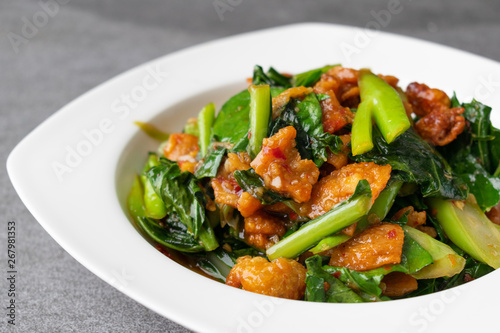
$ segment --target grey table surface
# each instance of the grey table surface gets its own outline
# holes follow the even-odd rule
[[[57,110],[91,88],[126,70],[149,60],[192,45],[222,37],[273,26],[302,22],[325,22],[363,27],[396,0],[330,1],[290,1],[212,0],[173,1],[133,0],[83,1],[73,0],[11,1],[2,0],[0,4],[0,157],[0,222],[4,223],[0,230],[0,302],[1,314],[0,331],[35,332],[188,332],[188,330],[140,305],[98,278],[70,256],[45,232],[22,203],[11,185],[4,165],[9,153],[22,138]],[[401,12],[391,16],[382,29],[447,45],[500,61],[500,0],[450,0],[444,1],[426,0],[420,1],[400,0]],[[7,269],[6,226],[8,221],[17,221],[18,278],[16,285],[17,316],[15,327],[8,324],[5,308],[8,304],[6,274]]]

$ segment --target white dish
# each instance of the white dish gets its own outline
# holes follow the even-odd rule
[[[253,65],[259,64],[266,68],[271,65],[281,71],[294,73],[336,62],[353,68],[370,67],[374,72],[398,76],[403,87],[413,80],[445,90],[449,95],[455,90],[460,101],[467,101],[473,96],[494,109],[493,119],[496,126],[500,125],[500,95],[488,81],[500,77],[500,64],[481,57],[435,44],[390,34],[369,32],[368,38],[360,42],[364,30],[328,24],[298,24],[240,35],[204,44],[165,56],[135,68],[95,88],[61,109],[26,137],[12,152],[7,163],[9,175],[20,197],[37,220],[57,242],[77,260],[102,279],[137,301],[164,316],[196,331],[219,332],[355,331],[376,330],[408,332],[463,331],[491,327],[497,323],[496,300],[500,298],[499,271],[455,289],[417,298],[373,304],[325,304],[283,300],[250,293],[226,286],[199,275],[170,260],[148,243],[134,228],[125,214],[125,201],[134,172],[140,171],[147,149],[155,150],[156,144],[132,124],[136,120],[152,122],[169,131],[179,131],[187,118],[197,113],[202,106],[211,101],[219,107],[224,100],[245,87],[245,78],[251,76]]]

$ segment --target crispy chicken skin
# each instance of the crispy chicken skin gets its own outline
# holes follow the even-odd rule
[[[392,218],[393,221],[398,221],[406,212],[407,214],[407,222],[406,224],[411,227],[416,228],[419,226],[424,225],[426,222],[426,215],[427,215],[425,211],[419,212],[415,211],[413,206],[409,206],[401,209],[397,212],[396,212]]]
[[[364,271],[374,269],[386,265],[400,263],[404,238],[404,234],[403,230],[399,225],[390,223],[384,223],[367,228],[358,235],[333,249],[331,252],[330,266],[339,267],[346,267],[353,270],[360,271]]]
[[[246,241],[250,244],[262,250],[265,250],[279,241],[279,238],[285,234],[286,230],[283,222],[278,218],[263,211],[259,211],[254,214],[244,219],[244,236]]]
[[[352,123],[354,116],[348,107],[342,106],[340,102],[352,98],[357,98],[359,104],[359,90],[357,86],[357,71],[338,66],[331,69],[326,73],[322,75],[320,79],[315,85],[313,89],[315,93],[328,95],[330,97],[320,102],[323,114],[322,118],[323,128],[325,132],[334,133],[340,130],[345,126]]]
[[[376,199],[381,191],[385,188],[390,177],[391,169],[390,165],[381,166],[371,162],[367,163],[357,163],[349,164],[321,179],[313,188],[310,201],[301,206],[301,213],[312,219],[324,214],[330,210],[335,205],[349,198],[354,192],[359,181],[365,179],[369,182],[372,193],[372,201]]]
[[[237,263],[231,270],[226,280],[227,285],[253,292],[266,295],[290,299],[303,299],[306,286],[305,282],[306,274],[306,268],[295,260],[279,258],[271,262],[262,257],[256,257],[244,256],[237,259]]]
[[[219,168],[217,175],[211,180],[211,184],[214,191],[215,202],[221,204],[225,204],[235,208],[239,209],[243,216],[249,216],[262,207],[260,201],[249,194],[243,191],[236,181],[233,174],[237,170],[246,170],[250,168],[250,156],[246,153],[229,153],[227,158],[223,164]]]
[[[444,92],[438,89],[430,89],[427,85],[414,82],[407,86],[406,94],[414,112],[417,116],[421,117],[415,124],[415,129],[420,136],[425,140],[430,143],[437,146],[444,146],[456,139],[457,136],[462,133],[465,127],[465,118],[461,115],[465,110],[460,107],[450,108],[450,99]]]
[[[188,171],[194,174],[194,169],[197,162],[195,158],[198,153],[199,149],[198,144],[198,138],[192,135],[183,133],[173,133],[169,138],[163,150],[165,157],[170,160],[178,162],[181,171]]]
[[[319,171],[313,161],[305,159],[301,159],[299,152],[295,147],[295,141],[296,131],[294,127],[289,126],[279,130],[276,134],[269,138],[264,138],[262,149],[250,165],[255,169],[256,173],[263,178],[266,186],[299,203],[308,201],[310,198],[312,187],[317,181],[319,176]]]

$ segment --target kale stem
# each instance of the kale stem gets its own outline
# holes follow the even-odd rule
[[[500,162],[499,164],[495,172],[494,171],[493,177],[499,177],[500,175]]]
[[[368,212],[371,206],[371,193],[364,193],[335,207],[325,214],[310,221],[294,233],[271,247],[266,252],[270,261],[280,257],[290,258],[294,258],[317,243],[323,238],[333,234],[354,223]]]
[[[371,101],[373,115],[376,123],[387,143],[393,142],[398,136],[406,131],[411,125],[406,113],[404,106],[396,90],[379,77],[367,70],[360,70],[358,81],[362,104],[366,101]]]
[[[206,155],[210,141],[211,135],[211,131],[215,118],[215,105],[212,103],[207,104],[200,112],[198,116],[198,122],[199,138],[200,150],[202,157]]]
[[[436,211],[436,218],[451,241],[475,259],[485,263],[494,268],[500,268],[500,230],[497,225],[491,222],[478,205],[473,195],[469,195],[468,199],[464,201],[452,200],[445,200],[438,198],[429,198],[425,201],[433,211]]]
[[[367,215],[362,218],[358,223],[356,228],[356,232],[359,232],[365,229],[369,226],[369,222],[368,217],[375,213],[377,218],[381,221],[386,217],[392,206],[399,191],[403,184],[404,183],[398,180],[392,182],[380,193]]]
[[[249,87],[250,99],[250,126],[248,152],[252,159],[260,152],[262,145],[263,139],[267,137],[268,131],[268,127],[271,114],[271,97],[269,85],[253,85]]]
[[[158,158],[156,154],[150,154],[147,161],[142,174],[140,178],[141,179],[144,191],[144,197],[145,216],[156,219],[160,219],[166,216],[167,213],[165,205],[162,199],[156,192],[153,186],[148,178],[146,174],[151,168],[159,165]]]
[[[370,101],[365,101],[360,104],[355,115],[352,128],[351,144],[352,152],[353,156],[359,155],[369,151],[374,147],[372,139],[372,105]]]

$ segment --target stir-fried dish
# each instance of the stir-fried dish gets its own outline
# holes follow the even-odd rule
[[[359,70],[332,65],[295,75],[283,74],[271,68],[266,72],[257,65],[247,89],[231,97],[217,112],[213,103],[208,104],[177,133],[166,134],[152,124],[136,123],[148,134],[160,142],[158,152],[150,152],[142,172],[137,175],[128,198],[129,212],[140,231],[161,251],[172,259],[204,275],[236,288],[275,297],[318,302],[368,302],[404,298],[436,292],[474,280],[500,267],[500,132],[490,121],[491,108],[475,100],[465,103],[423,83],[412,82],[403,90],[394,76],[376,75],[366,69]]]

